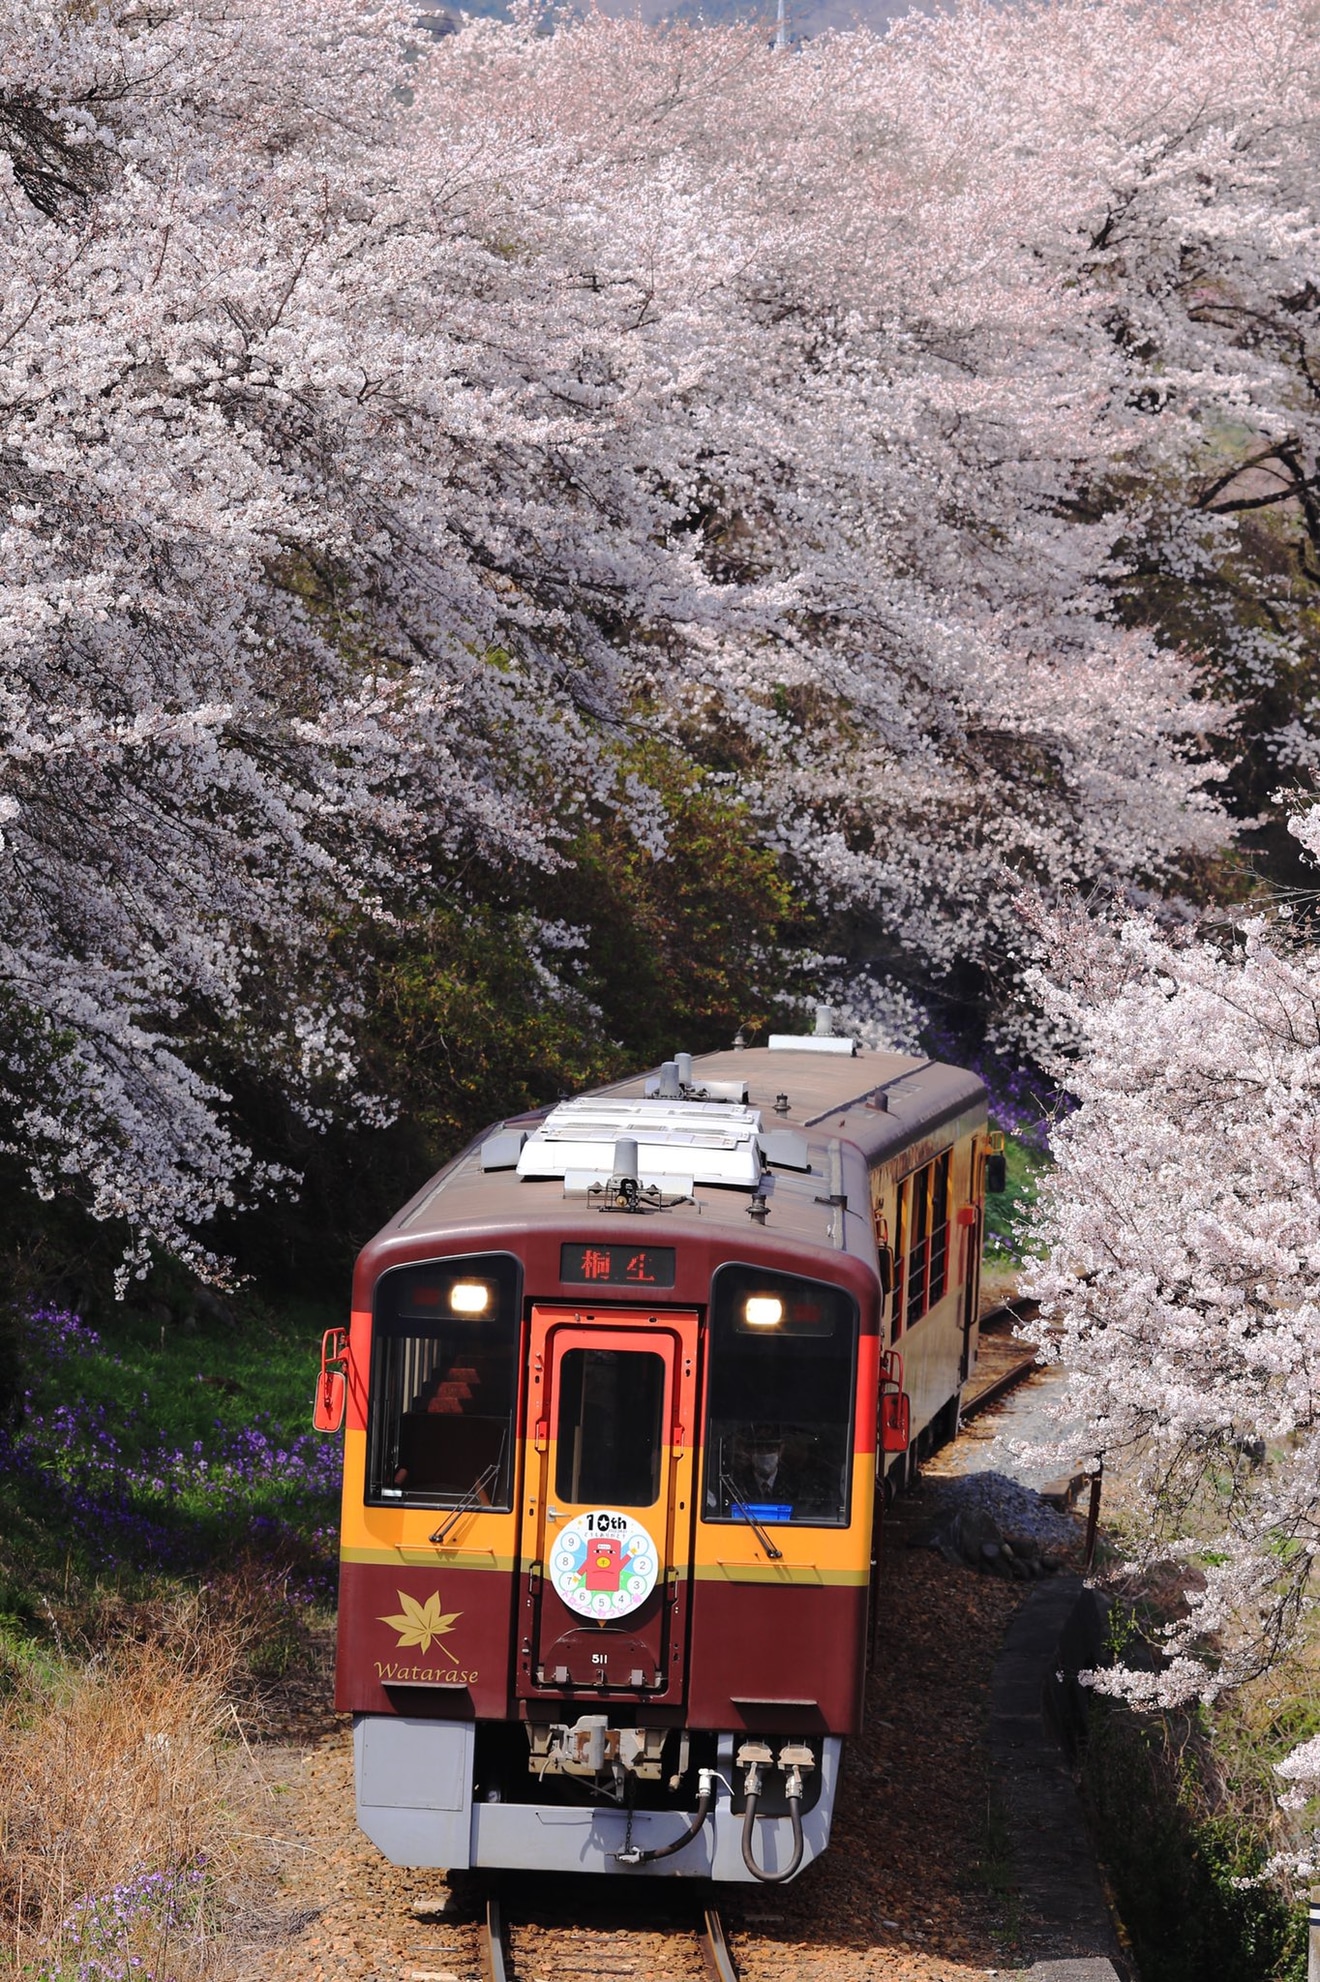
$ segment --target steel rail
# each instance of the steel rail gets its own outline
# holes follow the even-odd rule
[[[499,1897],[493,1896],[487,1899],[481,1938],[481,1960],[485,1982],[513,1982],[513,1971],[508,1961],[503,1916]]]
[[[998,1402],[1035,1369],[1041,1368],[1034,1351],[1022,1358],[981,1389],[974,1392],[961,1403],[959,1423],[965,1423],[985,1409]],[[985,1333],[1005,1321],[1016,1323],[1031,1321],[1039,1312],[1039,1301],[1020,1299],[1002,1303],[981,1317],[978,1326],[980,1332]]]
[[[505,1923],[500,1898],[493,1896],[487,1900],[481,1934],[481,1964],[484,1982],[515,1982],[515,1974],[509,1953]],[[705,1908],[698,1932],[703,1960],[710,1982],[738,1982],[738,1972],[729,1948],[720,1914],[716,1908]]]
[[[737,1970],[727,1943],[720,1915],[715,1908],[705,1908],[701,1933],[702,1953],[711,1982],[737,1982]]]
[[[1040,1302],[1023,1297],[1000,1303],[980,1317],[977,1325],[979,1331],[992,1331],[1002,1322],[1024,1323],[1035,1319],[1039,1314]]]
[[[1030,1374],[1043,1368],[1034,1352],[1004,1372],[963,1404],[960,1413],[960,1423],[964,1423],[999,1401]]]

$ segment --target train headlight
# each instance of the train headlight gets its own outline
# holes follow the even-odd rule
[[[782,1299],[772,1295],[752,1295],[747,1298],[744,1308],[744,1317],[748,1327],[771,1328],[779,1326],[783,1322],[785,1310]]]
[[[480,1316],[486,1313],[490,1305],[492,1290],[489,1283],[474,1281],[458,1281],[453,1284],[450,1291],[450,1304],[453,1314],[468,1316]]]

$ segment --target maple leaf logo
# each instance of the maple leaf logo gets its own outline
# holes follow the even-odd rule
[[[432,1643],[450,1632],[461,1613],[442,1613],[438,1589],[422,1603],[402,1591],[397,1592],[402,1614],[382,1617],[378,1620],[398,1631],[400,1648],[418,1648],[423,1654],[428,1651]],[[446,1656],[452,1656],[441,1646]]]

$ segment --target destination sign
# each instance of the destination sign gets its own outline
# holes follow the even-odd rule
[[[561,1250],[561,1280],[565,1282],[610,1285],[627,1285],[649,1288],[672,1288],[675,1280],[676,1249],[654,1247],[644,1248],[628,1245],[562,1245]]]

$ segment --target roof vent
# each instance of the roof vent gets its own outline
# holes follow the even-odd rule
[[[790,1129],[774,1129],[761,1132],[759,1140],[763,1156],[766,1162],[775,1166],[807,1172],[811,1169],[809,1147],[806,1136]]]
[[[512,1130],[506,1129],[488,1135],[480,1146],[480,1162],[483,1171],[491,1171],[515,1167],[527,1138],[527,1131],[523,1129]]]
[[[859,1050],[857,1041],[853,1037],[839,1036],[834,1033],[834,1008],[825,1004],[816,1004],[814,1033],[808,1035],[771,1034],[767,1043],[770,1050],[812,1051],[855,1056]]]
[[[649,1077],[644,1083],[644,1095],[650,1099],[732,1103],[745,1106],[748,1099],[747,1082],[739,1080],[702,1080],[695,1075],[693,1055],[679,1051],[672,1061],[663,1062],[657,1075]]]

